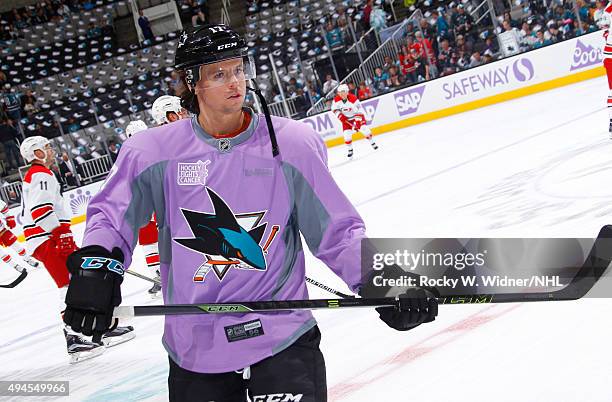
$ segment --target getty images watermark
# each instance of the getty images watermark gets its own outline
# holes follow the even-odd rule
[[[468,267],[477,268],[485,267],[488,250],[476,253],[462,252],[457,253],[445,252],[428,252],[421,250],[416,253],[406,249],[386,253],[374,253],[372,257],[372,270],[381,272],[385,267],[395,265],[406,271],[414,272],[418,268],[421,274],[412,276],[402,275],[397,278],[386,278],[381,275],[376,275],[373,279],[373,285],[381,287],[445,287],[456,289],[461,285],[465,287],[517,287],[521,288],[530,287],[563,287],[560,275],[526,275],[522,277],[515,277],[490,273],[477,275],[453,275],[453,273],[463,271]],[[440,272],[433,272],[433,276],[424,272],[427,268],[437,270],[442,269],[446,270],[451,269],[450,274],[444,274],[440,276]]]
[[[388,296],[400,294],[407,288],[418,287],[434,288],[443,296],[543,292],[554,292],[564,288],[578,275],[584,275],[584,266],[595,239],[583,238],[415,238],[411,239],[366,239],[362,244],[362,273],[368,284],[364,289],[378,289],[376,295],[380,295],[380,289]]]

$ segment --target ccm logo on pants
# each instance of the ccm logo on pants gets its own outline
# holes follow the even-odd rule
[[[295,395],[286,393],[288,394],[278,394],[260,395],[252,397],[252,402],[300,402],[304,394],[299,394]]]

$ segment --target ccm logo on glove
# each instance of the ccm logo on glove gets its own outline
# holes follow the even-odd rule
[[[122,276],[124,275],[124,267],[122,263],[116,260],[108,258],[96,257],[82,257],[82,261],[81,268],[86,269],[96,269],[105,268],[112,272],[116,273]]]

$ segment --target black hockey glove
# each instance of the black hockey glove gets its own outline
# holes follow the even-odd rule
[[[423,323],[434,321],[438,313],[438,306],[437,299],[428,290],[420,289],[409,289],[403,294],[399,296],[399,307],[380,307],[376,309],[380,316],[381,320],[385,322],[391,328],[401,331],[406,331],[416,327]]]
[[[111,328],[113,309],[121,303],[120,285],[123,281],[124,269],[123,265],[124,257],[123,253],[117,246],[110,253],[103,247],[96,245],[91,245],[76,251],[68,256],[67,265],[71,277],[65,301],[67,306],[64,315],[64,322],[74,330],[88,336],[94,336],[94,341],[99,341],[100,337]]]

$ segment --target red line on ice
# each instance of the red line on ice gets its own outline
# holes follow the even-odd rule
[[[493,320],[502,316],[519,307],[519,303],[499,312],[491,314],[484,314],[487,312],[500,306],[498,305],[491,305],[440,331],[406,348],[395,355],[371,366],[360,373],[352,377],[354,379],[367,372],[377,369],[383,368],[383,370],[377,370],[378,374],[364,381],[356,381],[346,380],[331,387],[328,392],[329,401],[337,401],[382,378],[389,374],[401,366],[411,362],[427,354],[458,339],[469,332]],[[447,338],[434,346],[419,346],[446,334],[455,333],[454,336]]]

